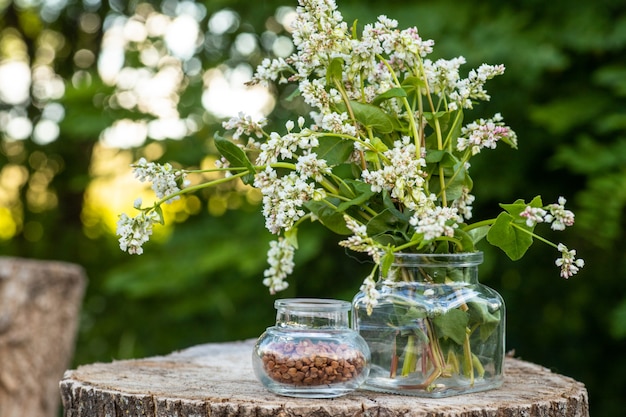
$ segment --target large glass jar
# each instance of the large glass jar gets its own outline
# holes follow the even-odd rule
[[[395,254],[394,262],[386,275],[381,277],[376,286],[378,295],[374,303],[361,291],[353,299],[353,324],[369,345],[372,364],[369,376],[363,387],[371,390],[426,397],[442,397],[497,388],[503,383],[503,364],[505,353],[505,308],[503,300],[497,292],[478,282],[478,266],[483,260],[482,252],[456,254]]]
[[[344,395],[358,388],[365,380],[368,374],[370,354],[366,342],[349,324],[350,303],[346,301],[323,299],[294,299],[277,299],[275,306],[277,313],[275,326],[269,327],[259,338],[253,350],[253,366],[256,376],[266,388],[277,394],[295,397],[318,398],[330,398]]]

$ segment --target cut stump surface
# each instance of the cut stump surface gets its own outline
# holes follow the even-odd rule
[[[427,399],[358,390],[348,395],[333,399],[301,399],[277,396],[267,391],[255,378],[250,361],[254,340],[238,342],[200,345],[164,356],[86,365],[66,372],[60,385],[65,417],[110,417],[133,416],[162,417],[209,417],[226,416],[253,417],[274,416],[278,417],[297,416],[324,417],[328,416],[425,417],[589,417],[587,392],[583,384],[571,378],[554,373],[543,367],[517,359],[507,358],[505,363],[506,377],[502,388],[484,392],[438,399]]]

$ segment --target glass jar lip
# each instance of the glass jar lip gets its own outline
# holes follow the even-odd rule
[[[334,299],[312,298],[287,298],[285,299],[279,299],[275,301],[274,305],[276,309],[288,309],[305,312],[317,312],[322,311],[326,312],[343,311],[348,311],[351,307],[351,303],[347,301]]]
[[[422,253],[400,252],[394,254],[393,266],[399,266],[409,264],[431,266],[436,263],[441,266],[444,264],[453,264],[457,267],[470,266],[474,266],[482,263],[484,258],[483,251],[477,251],[475,252],[449,253]]]

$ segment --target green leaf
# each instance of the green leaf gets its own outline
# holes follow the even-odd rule
[[[337,208],[337,212],[343,212],[349,208],[356,205],[361,205],[369,200],[372,196],[376,194],[371,189],[371,185],[358,181],[348,179],[343,182],[350,188],[351,195],[356,195],[351,200],[342,202]]]
[[[323,136],[318,138],[319,145],[316,151],[318,158],[326,160],[329,166],[333,166],[338,165],[347,161],[354,150],[353,142],[338,137],[328,136]]]
[[[352,233],[345,224],[345,220],[342,214],[323,202],[319,201],[309,201],[305,203],[305,207],[312,213],[313,213],[322,224],[331,231],[340,235],[350,235]]]
[[[472,235],[462,230],[457,228],[454,232],[454,236],[460,241],[461,247],[462,252],[471,252],[475,251],[475,242]]]
[[[491,226],[490,225],[487,225],[479,227],[470,230],[466,232],[471,238],[475,246],[478,242],[479,242],[484,238],[486,237]]]
[[[155,205],[154,208],[155,214],[156,212],[159,218],[159,224],[164,225],[164,219],[162,207],[159,205]]]
[[[285,99],[285,101],[290,102],[292,102],[295,98],[300,96],[301,94],[301,92],[299,88],[295,88]]]
[[[540,196],[536,196],[530,203],[523,202],[525,201],[521,199],[516,200],[513,204],[500,204],[500,206],[510,214],[515,217],[519,217],[520,213],[525,210],[527,206],[535,208],[539,208],[543,207],[542,200]]]
[[[446,196],[449,202],[463,196],[463,190],[466,188],[471,190],[473,183],[465,166],[460,163],[457,158],[448,152],[442,151],[435,151],[433,158],[441,158],[440,166],[444,167],[445,188]],[[441,189],[439,169],[432,170],[432,175],[429,183],[431,192],[437,194],[441,194]]]
[[[468,311],[471,322],[480,325],[480,338],[484,343],[489,337],[496,329],[501,322],[501,310],[499,309],[492,312],[490,311],[486,302],[469,302],[468,305],[469,309]]]
[[[250,172],[241,179],[246,184],[252,184],[254,180],[255,169],[254,167],[243,150],[231,141],[216,134],[215,133],[214,139],[216,147],[222,156],[227,159],[232,167],[238,168],[242,167],[247,169]]]
[[[343,78],[343,70],[344,60],[338,57],[334,57],[331,61],[328,67],[326,77],[326,82],[328,86],[334,85],[336,83],[341,83]]]
[[[377,152],[383,153],[389,149],[387,145],[379,138],[378,137],[375,137],[371,138],[370,143],[374,148]]]
[[[358,24],[358,19],[356,19],[353,21],[352,28],[352,39],[357,40],[358,38],[358,33],[357,28],[358,30],[357,22]]]
[[[513,260],[517,260],[521,258],[532,244],[533,240],[531,235],[525,231],[532,232],[532,228],[528,227],[525,223],[513,225],[515,219],[510,213],[502,212],[496,219],[495,223],[492,225],[487,234],[487,239],[489,243],[501,249]]]
[[[399,226],[403,226],[403,221],[395,215],[388,209],[385,209],[368,221],[367,226],[367,233],[371,236],[381,234],[388,232],[392,229],[399,225]]]
[[[388,249],[382,257],[380,262],[381,274],[383,277],[387,277],[390,269],[394,261],[395,257],[393,251],[389,250]]]
[[[298,228],[296,227],[291,227],[290,229],[285,231],[284,233],[284,237],[285,239],[293,248],[298,249],[298,241],[297,236]]]
[[[410,214],[406,214],[400,211],[396,206],[388,191],[383,189],[383,204],[386,209],[397,218],[404,223],[408,223],[411,216]]]
[[[406,78],[401,84],[404,90],[408,93],[418,93],[422,89],[426,87],[425,81],[421,78],[412,76]]]
[[[407,323],[412,323],[418,320],[427,318],[427,311],[423,308],[418,308],[414,306],[410,306],[412,307],[407,308],[405,312],[399,313],[403,315],[402,316],[403,321]]]
[[[429,112],[424,113],[425,118],[434,130],[435,126],[435,120],[437,120],[443,136],[444,138],[449,135],[453,138],[458,138],[461,131],[463,116],[462,110],[451,111],[453,112],[440,111],[435,113]]]
[[[446,111],[440,111],[435,113],[431,112],[424,112],[423,115],[426,120],[430,122],[436,119],[440,119],[440,123],[448,123],[450,117],[450,113]]]
[[[466,329],[469,322],[469,315],[465,312],[459,309],[451,309],[443,314],[433,318],[433,322],[440,336],[449,338],[459,345],[463,344],[466,336]]]
[[[446,167],[452,167],[456,166],[459,162],[458,158],[449,152],[444,150],[429,150],[425,157],[425,161],[428,163],[439,163]]]
[[[372,238],[378,245],[383,246],[388,246],[393,247],[401,245],[405,243],[407,239],[402,233],[397,234],[389,233],[381,233],[383,234],[378,234],[372,237]]]
[[[374,99],[371,104],[378,105],[382,102],[392,98],[407,97],[407,94],[405,90],[401,88],[393,88],[381,94],[374,98]]]
[[[350,106],[357,121],[367,128],[370,128],[384,134],[387,133],[391,133],[394,129],[394,123],[392,118],[380,108],[371,104],[366,104],[355,101],[350,101]],[[346,111],[345,105],[342,104],[337,107],[343,111]]]

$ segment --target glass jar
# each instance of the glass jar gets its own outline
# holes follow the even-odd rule
[[[317,398],[330,398],[344,395],[358,388],[368,376],[370,353],[367,345],[361,336],[349,326],[349,312],[352,305],[346,301],[323,299],[294,299],[277,299],[275,306],[277,313],[275,326],[270,327],[260,336],[255,345],[252,358],[254,371],[257,377],[266,388],[277,394],[294,397]]]
[[[505,353],[505,307],[502,297],[494,290],[478,282],[478,266],[483,260],[482,252],[454,254],[395,254],[394,261],[386,276],[381,276],[375,287],[378,295],[374,304],[362,291],[353,298],[353,326],[363,337],[370,347],[372,364],[369,376],[363,387],[371,390],[426,397],[442,397],[497,388],[503,383],[503,364]]]

